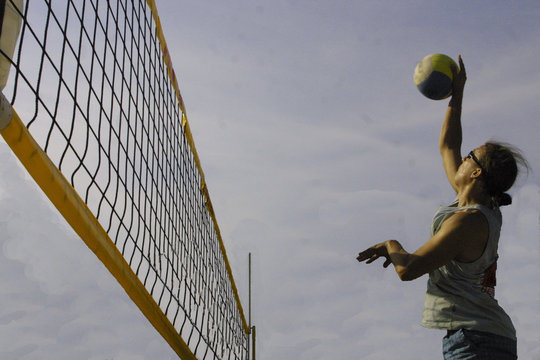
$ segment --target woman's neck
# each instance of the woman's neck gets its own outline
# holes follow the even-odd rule
[[[459,191],[457,195],[458,201],[458,206],[467,206],[480,204],[479,205],[491,206],[491,198],[483,189],[478,186],[471,185],[464,188]]]

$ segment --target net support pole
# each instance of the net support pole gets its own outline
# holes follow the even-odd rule
[[[248,360],[250,359],[250,349],[251,333],[252,329],[251,318],[251,251],[248,255],[248,325],[249,330],[248,337],[248,353],[247,351]]]
[[[248,318],[249,323],[248,346],[248,360],[250,359],[255,360],[256,356],[255,351],[255,326],[252,325],[251,313],[252,309],[252,258],[251,253],[249,253],[248,260]],[[251,352],[251,358],[250,355],[250,350]]]
[[[13,112],[12,108],[10,104],[7,100],[3,93],[0,93],[0,131],[4,130],[11,122],[11,121],[13,117]]]
[[[251,330],[252,334],[252,360],[256,360],[256,327],[254,326],[253,325]]]

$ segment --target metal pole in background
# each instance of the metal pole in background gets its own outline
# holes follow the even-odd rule
[[[248,321],[249,327],[248,342],[247,356],[248,354],[248,360],[250,359],[250,346],[252,333],[251,314],[251,251],[248,256]]]
[[[253,336],[252,343],[252,360],[256,360],[256,328],[254,325],[251,330],[252,332],[252,338]]]

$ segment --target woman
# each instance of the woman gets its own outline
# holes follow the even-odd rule
[[[506,144],[489,142],[469,152],[467,156],[461,157],[462,132],[461,125],[461,107],[466,75],[463,60],[459,56],[459,69],[454,69],[454,80],[452,96],[443,122],[439,144],[443,164],[449,181],[457,194],[455,202],[439,209],[433,220],[431,238],[414,253],[406,252],[398,241],[391,240],[375,245],[360,253],[356,260],[371,263],[380,257],[386,258],[383,267],[393,264],[401,280],[412,280],[429,273],[422,325],[429,328],[448,330],[443,340],[443,353],[446,360],[465,359],[517,359],[516,333],[511,320],[494,298],[495,275],[498,243],[502,219],[499,206],[511,204],[511,197],[505,193],[513,184],[518,172],[517,163],[527,167],[527,163],[517,150]]]

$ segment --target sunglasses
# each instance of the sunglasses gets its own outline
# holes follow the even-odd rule
[[[480,168],[484,174],[487,174],[487,172],[481,164],[477,157],[475,156],[474,151],[470,151],[466,158],[469,158],[473,160]]]

